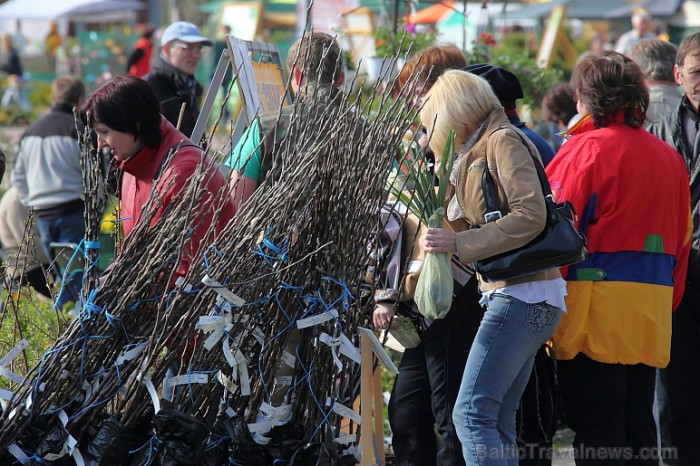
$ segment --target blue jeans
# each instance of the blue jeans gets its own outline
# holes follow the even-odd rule
[[[85,234],[85,228],[83,212],[79,211],[71,214],[51,219],[46,219],[36,218],[36,224],[44,252],[53,264],[54,272],[61,278],[64,272],[58,269],[54,262],[56,257],[51,250],[50,245],[53,242],[71,242],[79,245],[84,238]],[[71,301],[77,302],[79,298],[82,285],[82,266],[84,258],[81,254],[77,254],[74,260],[79,261],[73,265],[79,265],[80,270],[73,273],[66,277],[62,285],[60,294],[57,297],[54,306],[60,309],[67,303]]]
[[[465,460],[470,466],[503,465],[518,466],[515,420],[520,398],[529,380],[536,352],[552,336],[561,316],[561,310],[544,302],[529,304],[504,294],[494,293],[487,299],[486,310],[468,358],[453,414],[453,419],[458,436],[462,444]]]

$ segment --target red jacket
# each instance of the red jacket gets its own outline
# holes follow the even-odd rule
[[[134,47],[134,51],[139,50],[143,53],[137,60],[132,63],[128,70],[128,74],[138,77],[142,77],[150,71],[153,46],[150,39],[141,36],[135,43]]]
[[[162,160],[174,146],[182,142],[192,142],[174,127],[162,116],[161,121],[161,144],[156,148],[144,148],[126,161],[121,162],[119,166],[123,171],[121,190],[121,211],[125,236],[128,236],[138,221],[143,208],[147,201],[157,172],[161,167]],[[208,168],[209,177],[206,182],[207,193],[202,200],[202,205],[206,205],[213,195],[221,193],[226,199],[217,221],[217,232],[221,231],[234,214],[234,207],[230,197],[224,191],[227,185],[227,180],[209,158],[203,156],[201,148],[190,146],[180,148],[171,163],[163,168],[156,186],[162,193],[162,205],[155,215],[152,224],[161,216],[163,210],[187,184],[199,164],[204,163]],[[196,259],[199,244],[213,220],[214,214],[213,209],[201,209],[192,216],[192,224],[195,228],[194,232],[185,244],[181,262],[178,266],[177,274],[181,276],[186,273],[191,262]]]

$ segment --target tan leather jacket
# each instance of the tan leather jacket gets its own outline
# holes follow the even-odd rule
[[[455,196],[462,213],[464,226],[456,228],[457,253],[462,263],[469,263],[524,246],[544,229],[546,217],[546,207],[534,164],[527,148],[501,109],[497,109],[491,113],[484,124],[478,129],[479,133],[475,140],[471,140],[460,150],[455,187]],[[486,224],[484,217],[486,210],[481,181],[484,168],[484,157],[487,157],[489,169],[496,183],[502,218]],[[506,282],[486,282],[479,277],[482,290],[499,288],[505,285],[560,277],[558,268]],[[531,151],[539,158],[538,150],[528,141]],[[463,228],[467,226],[480,225],[480,228]]]

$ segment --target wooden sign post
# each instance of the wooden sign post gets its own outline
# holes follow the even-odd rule
[[[384,466],[386,462],[384,447],[383,399],[381,388],[381,374],[382,366],[393,373],[398,374],[398,370],[393,363],[372,331],[364,328],[359,328],[360,336],[361,368],[360,405],[361,424],[362,428],[359,442],[362,453],[361,466]]]
[[[553,61],[557,49],[561,52],[568,65],[573,68],[576,62],[577,56],[576,51],[567,36],[564,30],[564,20],[566,16],[566,8],[562,5],[556,5],[551,12],[548,21],[537,56],[536,61],[538,67],[546,69],[550,67]]]
[[[232,67],[233,78],[236,82],[240,91],[242,103],[242,108],[231,135],[232,145],[236,143],[243,133],[246,126],[252,122],[258,114],[263,112],[277,110],[283,97],[286,104],[291,104],[290,94],[286,90],[286,79],[279,55],[278,47],[274,44],[242,40],[230,35],[226,35],[227,48],[223,50],[208,89],[197,121],[191,139],[195,142],[199,142],[202,137],[206,124],[210,117],[216,96],[228,67]]]
[[[360,392],[362,429],[360,440],[360,445],[362,452],[361,466],[373,466],[378,465],[383,466],[385,462],[383,443],[383,416],[381,400],[381,378],[380,367],[377,363],[377,359],[374,355],[370,338],[367,334],[361,334],[360,338],[361,360],[361,388]]]

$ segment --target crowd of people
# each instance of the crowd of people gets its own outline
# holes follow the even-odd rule
[[[463,51],[454,45],[435,45],[408,59],[390,92],[417,115],[413,134],[423,156],[437,167],[453,157],[449,196],[444,201],[447,219],[441,228],[429,228],[411,214],[389,215],[379,236],[384,254],[375,263],[373,327],[390,332],[401,317],[408,321],[419,339],[405,346],[388,405],[396,466],[551,464],[552,435],[562,421],[573,431],[577,465],[700,464],[699,401],[700,301],[694,286],[700,278],[700,194],[699,131],[700,33],[691,34],[677,47],[649,32],[649,13],[641,9],[632,16],[633,30],[621,37],[614,50],[590,52],[578,60],[570,81],[548,90],[542,103],[544,118],[558,138],[547,140],[520,120],[515,102],[525,96],[519,79],[512,71],[487,63],[469,63]],[[191,219],[192,231],[175,275],[185,274],[211,224],[218,232],[264,184],[274,183],[284,167],[282,148],[295,142],[285,130],[298,117],[310,125],[327,124],[320,109],[334,106],[343,99],[343,53],[335,37],[314,31],[293,44],[286,64],[297,103],[254,119],[219,168],[190,137],[199,115],[203,87],[193,75],[204,48],[214,45],[193,23],[180,21],[163,29],[158,53],[152,42],[155,28],[145,28],[128,61],[127,69],[88,96],[80,78],[60,75],[52,85],[52,109],[25,130],[11,174],[12,189],[0,201],[0,236],[6,261],[22,240],[6,240],[2,230],[22,226],[32,208],[41,247],[28,263],[13,263],[39,292],[48,295],[44,274],[36,275],[55,259],[54,242],[81,243],[84,233],[79,133],[87,124],[94,130],[97,149],[108,155],[117,174],[116,189],[127,237],[143,217],[144,205],[152,189],[160,192],[161,211],[186,186],[197,167],[205,166],[207,196],[231,192],[219,213],[200,211]],[[542,232],[548,213],[537,169],[544,168],[556,200],[570,202],[578,215],[576,225],[587,238],[588,257],[581,263],[493,282],[475,271],[474,263],[525,246]],[[410,284],[427,254],[448,253],[452,259],[454,294],[450,310],[443,319],[427,318],[416,305]],[[80,273],[67,277],[55,302],[58,307],[80,299]],[[481,182],[489,174],[496,183],[498,215],[488,211]],[[6,66],[17,68],[11,38],[3,42],[11,57]],[[444,152],[454,131],[454,154]],[[397,155],[396,166],[407,162]]]

